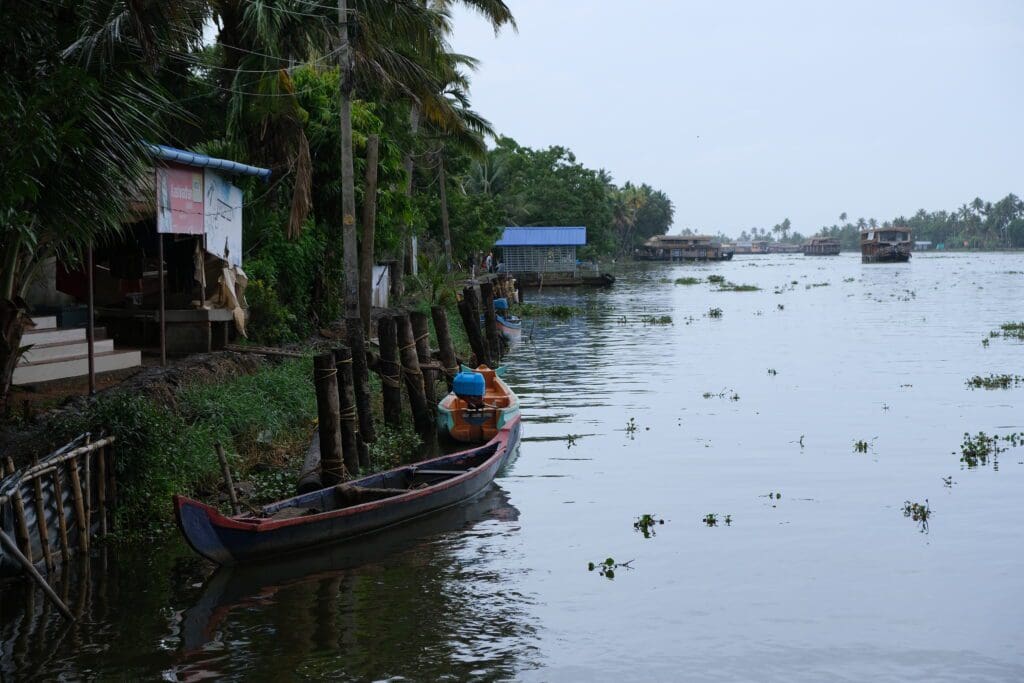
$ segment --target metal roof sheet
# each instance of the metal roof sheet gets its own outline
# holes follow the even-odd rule
[[[497,247],[534,246],[581,246],[586,244],[586,227],[505,227],[502,238],[496,243]]]
[[[216,169],[227,173],[257,176],[265,180],[269,178],[272,170],[248,165],[233,161],[215,158],[205,155],[162,145],[149,144],[151,151],[157,158],[197,167],[206,167]]]

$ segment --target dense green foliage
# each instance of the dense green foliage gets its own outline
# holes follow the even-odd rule
[[[861,230],[869,228],[909,227],[914,241],[930,241],[936,246],[941,245],[945,248],[997,249],[1024,248],[1024,202],[1012,193],[994,203],[977,198],[951,211],[944,210],[930,211],[921,208],[912,217],[898,216],[880,222],[874,218],[850,220],[846,212],[839,214],[839,222],[822,227],[813,234],[839,239],[843,249],[854,250],[859,249],[859,234]],[[800,243],[807,239],[805,235],[792,229],[788,217],[770,230],[756,227],[740,232],[739,240],[764,240]],[[725,242],[730,237],[719,235]]]
[[[53,422],[50,429],[69,438],[84,431],[109,434],[116,438],[119,528],[133,534],[162,531],[173,521],[170,509],[172,493],[207,496],[219,486],[220,474],[214,444],[221,441],[234,467],[243,475],[280,462],[285,455],[302,449],[316,414],[310,359],[300,359],[222,382],[185,387],[173,411],[153,399],[118,391],[102,396],[83,414]]]

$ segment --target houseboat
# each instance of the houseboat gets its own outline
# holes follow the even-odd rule
[[[803,244],[803,254],[806,256],[821,256],[838,255],[840,252],[840,243],[838,239],[832,238],[814,237]]]
[[[900,227],[877,229],[868,229],[860,231],[860,240],[863,263],[889,263],[906,262],[910,259],[912,248],[910,228]]]
[[[724,250],[721,244],[710,236],[704,235],[659,235],[648,239],[636,254],[637,260],[660,261],[714,261],[731,259],[733,252]]]

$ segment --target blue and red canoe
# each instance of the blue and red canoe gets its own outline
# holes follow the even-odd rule
[[[176,518],[182,534],[197,553],[220,565],[237,565],[365,535],[472,499],[487,488],[518,445],[521,427],[520,417],[516,416],[485,445],[398,468],[266,505],[258,513],[228,517],[219,513],[215,508],[179,495],[174,496]]]

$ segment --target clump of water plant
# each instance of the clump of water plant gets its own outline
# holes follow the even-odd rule
[[[1001,336],[1013,338],[1024,341],[1024,322],[1010,322],[1000,325]],[[992,336],[996,336],[994,333]]]
[[[775,376],[777,375],[777,371],[773,368],[769,368],[766,373],[771,376]]]
[[[720,285],[717,291],[749,292],[754,291],[760,291],[760,288],[754,285],[744,284],[737,284],[727,281]]]
[[[674,284],[679,285],[696,285],[701,283],[703,281],[699,278],[691,277],[682,277],[674,280]]]
[[[864,440],[858,440],[854,442],[853,448],[854,452],[863,453],[867,453],[869,448],[869,443]]]
[[[718,284],[720,285],[726,282],[725,277],[720,275],[711,275],[707,278],[709,283],[714,284]]]
[[[785,310],[785,306],[782,304],[777,304],[777,310],[781,311],[784,310]]]
[[[557,319],[569,319],[578,315],[582,312],[580,308],[574,306],[562,305],[545,305],[528,302],[519,304],[518,312],[521,317],[547,317]]]
[[[716,308],[710,308],[707,314],[708,317],[717,319],[723,317],[723,312],[721,308],[714,307]]]
[[[990,457],[993,461],[994,466],[998,465],[997,456],[1009,448],[1024,445],[1024,433],[1013,433],[1001,436],[997,434],[989,435],[982,431],[973,437],[969,433],[965,433],[961,448],[961,456],[960,461],[970,469],[979,465],[986,466]]]
[[[702,521],[706,526],[711,527],[717,526],[718,522],[718,516],[714,513],[707,513],[702,519]]]
[[[656,316],[652,315],[643,315],[641,318],[641,323],[653,325],[671,325],[673,321],[671,316],[667,315]]]
[[[990,374],[987,376],[981,376],[977,375],[967,380],[966,384],[973,389],[1008,389],[1024,383],[1024,376],[1009,374]]]
[[[594,572],[596,569],[600,575],[610,580],[615,579],[615,571],[621,568],[628,569],[632,569],[631,563],[635,560],[620,563],[616,562],[614,558],[608,557],[604,561],[599,563],[591,562],[588,563],[588,571]]]
[[[717,397],[718,398],[727,398],[731,401],[738,401],[740,397],[737,392],[731,389],[723,389],[722,391],[717,393],[709,392],[704,392],[702,395],[703,398],[708,399]]]
[[[831,284],[828,282],[821,282],[819,283],[811,283],[806,285],[804,289],[809,289],[813,288],[829,286]]]
[[[630,417],[626,425],[625,430],[627,434],[633,434],[638,430],[638,426],[634,417]]]
[[[907,500],[903,507],[903,515],[920,524],[920,532],[927,533],[929,520],[932,514],[927,498],[924,503],[914,502]]]
[[[642,533],[646,540],[656,535],[655,526],[662,525],[666,522],[664,519],[658,518],[653,514],[642,514],[633,524],[634,530]]]
[[[778,501],[781,500],[781,492],[770,492],[764,496],[768,498],[769,502],[773,508],[777,506]]]

